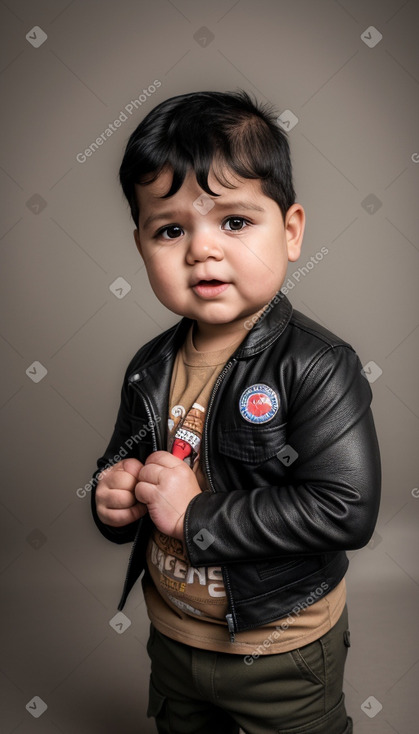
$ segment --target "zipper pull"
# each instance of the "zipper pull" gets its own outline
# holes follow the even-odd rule
[[[235,640],[233,616],[229,612],[226,616],[227,623],[230,634],[230,641],[233,643]]]

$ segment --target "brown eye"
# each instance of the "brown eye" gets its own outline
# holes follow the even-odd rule
[[[159,231],[158,235],[159,235],[163,236],[163,239],[174,239],[178,237],[179,237],[182,232],[182,230],[179,226],[175,225],[171,225],[167,227],[166,227]],[[162,235],[167,234],[167,237]]]
[[[227,231],[240,231],[245,227],[247,226],[247,222],[244,218],[240,217],[229,217],[226,221],[225,219],[225,224],[229,223],[229,226],[227,226]]]

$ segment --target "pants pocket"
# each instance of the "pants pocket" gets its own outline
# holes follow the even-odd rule
[[[291,656],[302,677],[307,680],[316,684],[324,685],[326,673],[325,668],[325,660],[324,649],[320,638],[312,643],[301,648],[290,651]]]
[[[307,696],[317,697],[322,696],[323,705],[322,710],[318,711],[319,715],[333,709],[341,697],[342,693],[344,671],[348,650],[350,645],[347,610],[346,606],[339,620],[327,633],[314,642],[291,651],[288,654],[293,664],[300,681],[301,696],[305,690]],[[340,734],[345,733],[346,729],[342,728]]]

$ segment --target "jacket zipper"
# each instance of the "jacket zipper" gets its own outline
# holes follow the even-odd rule
[[[227,623],[230,634],[230,641],[233,643],[235,640],[235,629],[234,625],[233,616],[230,612],[226,616]]]
[[[205,469],[211,491],[215,494],[215,488],[213,484],[211,474],[209,462],[208,441],[208,428],[210,412],[212,408],[216,395],[220,385],[231,368],[236,361],[234,358],[226,364],[216,380],[208,405],[204,428],[204,443],[203,441]],[[233,615],[232,613],[227,613],[225,617],[230,635],[230,642],[234,644],[235,638],[235,627]],[[229,581],[226,569],[225,568],[223,573],[227,582],[227,587],[229,590]],[[229,595],[229,600],[232,608],[233,608],[231,592]]]
[[[230,370],[236,360],[230,360],[225,366],[216,381],[212,392],[208,406],[204,429],[204,450],[205,468],[211,490],[215,494],[215,489],[212,480],[210,469],[208,451],[208,432],[207,428],[211,409],[217,392],[221,383],[226,375]],[[155,431],[155,422],[152,410],[145,396],[139,387],[132,380],[130,383],[137,391],[141,397],[152,428],[152,436],[153,450],[157,451],[158,449]],[[131,566],[132,560],[139,536],[138,531],[133,543],[129,559],[123,590],[123,597],[124,595],[128,581],[128,577]],[[232,613],[227,613],[226,618],[231,643],[235,642],[235,627]],[[226,576],[228,581],[227,571],[223,570]]]
[[[157,451],[158,449],[155,427],[156,423],[151,407],[149,405],[145,396],[139,387],[134,382],[136,375],[129,384],[133,386],[141,397],[149,420],[149,424],[151,428],[151,432],[153,451]],[[131,550],[128,562],[124,584],[123,586],[122,599],[124,599],[125,594],[128,582],[128,578],[135,549],[137,545],[139,537],[139,527],[138,529]]]

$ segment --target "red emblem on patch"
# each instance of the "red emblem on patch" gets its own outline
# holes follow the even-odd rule
[[[253,424],[261,424],[266,423],[272,419],[277,413],[279,406],[279,398],[272,388],[262,383],[258,383],[249,387],[242,393],[239,403],[239,409],[243,418]]]
[[[261,393],[253,393],[249,398],[247,402],[247,409],[250,414],[258,417],[264,415],[269,412],[272,408],[272,403],[268,395]]]

